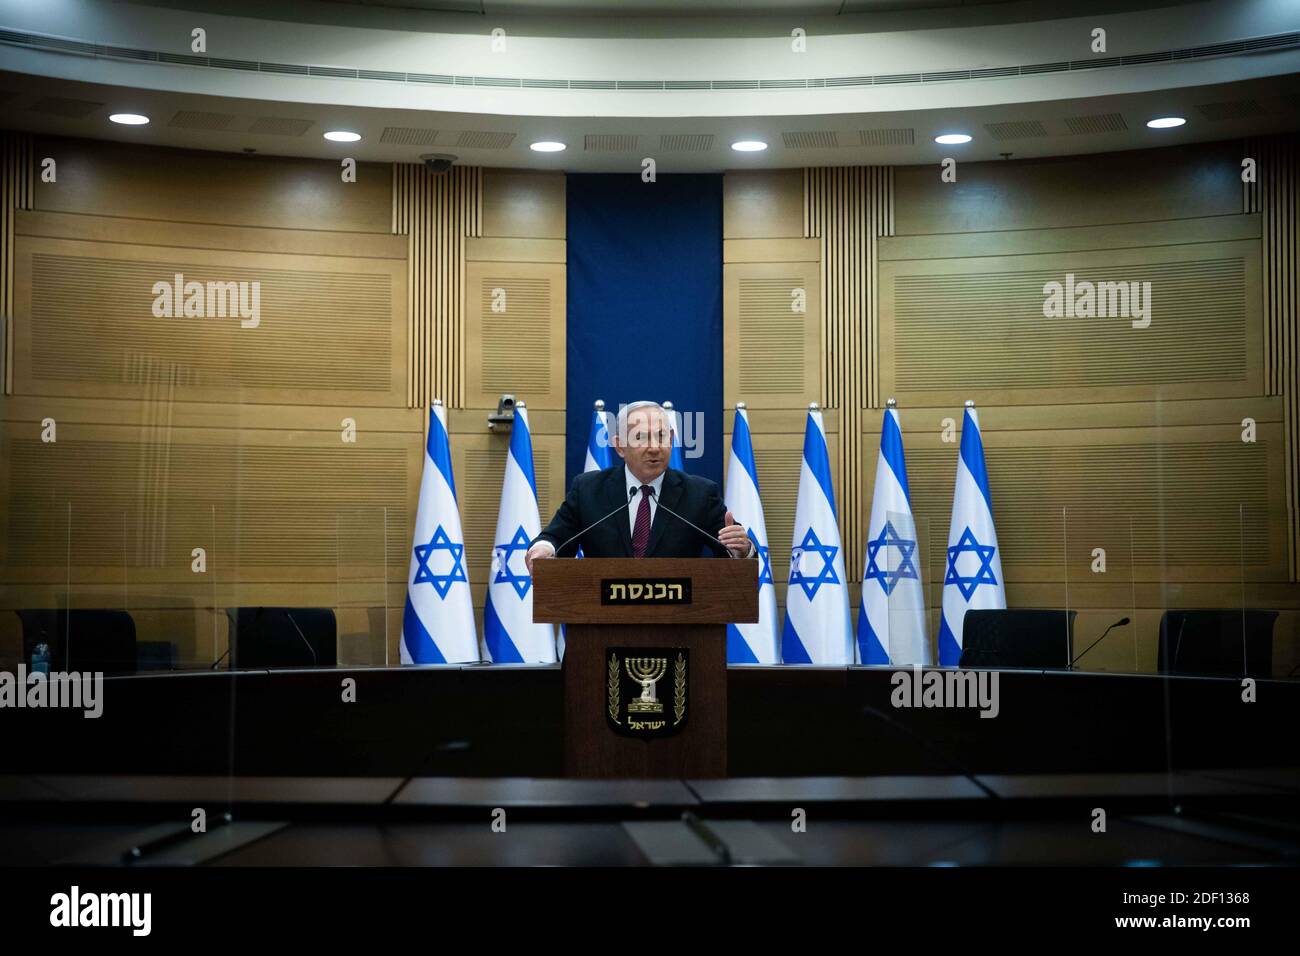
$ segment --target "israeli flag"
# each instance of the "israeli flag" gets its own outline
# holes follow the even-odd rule
[[[584,472],[599,471],[612,466],[612,457],[609,444],[609,420],[603,400],[597,399],[594,404],[593,418],[585,453]],[[557,639],[558,659],[563,660],[565,648],[566,633],[564,624],[560,624]],[[580,546],[575,556],[580,559],[584,556]]]
[[[668,412],[671,419],[672,434],[669,467],[678,470],[684,470],[684,460],[682,446],[681,415],[675,410],[672,401],[664,401],[661,406]]]
[[[609,433],[608,422],[603,400],[595,400],[593,418],[585,453],[584,472],[604,470],[612,465],[611,453],[609,445]]]
[[[757,623],[727,624],[727,659],[729,663],[776,664],[780,662],[777,635],[777,610],[775,589],[771,571],[768,543],[749,426],[745,404],[740,402],[736,406],[731,453],[727,473],[724,497],[726,506],[737,522],[746,527],[758,553],[759,567],[759,619]]]
[[[532,580],[524,562],[531,542],[541,531],[534,470],[533,451],[526,406],[517,402],[507,457],[487,595],[484,611],[484,642],[486,654],[493,663],[556,663],[555,631],[552,625],[533,622]]]
[[[815,403],[809,406],[796,510],[782,642],[782,660],[788,664],[848,665],[854,661],[853,638],[844,560],[837,520],[828,450],[821,412]]]
[[[923,591],[920,578],[921,562],[915,523],[913,519],[900,424],[894,400],[889,400],[884,414],[862,584],[862,595],[857,624],[857,650],[861,664],[927,665],[931,663]]]
[[[961,658],[964,615],[968,609],[1002,609],[1006,607],[1005,590],[980,430],[974,403],[968,401],[965,408],[948,544],[939,639],[940,666],[956,666]]]
[[[470,590],[466,569],[463,533],[458,509],[445,414],[441,401],[435,400],[430,411],[430,422],[415,525],[413,554],[410,564],[400,646],[401,664],[433,664],[477,662],[480,658]]]

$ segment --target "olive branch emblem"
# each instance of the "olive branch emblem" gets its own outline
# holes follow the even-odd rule
[[[620,703],[620,671],[618,659],[616,654],[611,654],[608,669],[608,707],[609,715],[615,724],[622,725],[619,715]]]
[[[679,651],[675,663],[674,692],[674,725],[680,723],[684,718],[686,706],[686,667],[684,658]]]

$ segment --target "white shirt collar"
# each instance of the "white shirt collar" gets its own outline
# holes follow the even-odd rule
[[[629,498],[631,498],[631,493],[632,489],[637,489],[638,497],[640,493],[639,490],[643,483],[632,474],[629,468],[625,463],[625,486],[628,490]],[[666,474],[666,470],[655,479],[649,483],[654,489],[656,499],[660,496],[664,479]]]

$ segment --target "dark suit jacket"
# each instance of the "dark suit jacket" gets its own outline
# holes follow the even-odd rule
[[[535,539],[548,541],[556,548],[611,511],[624,506],[569,545],[556,557],[573,557],[580,545],[585,555],[591,557],[632,557],[632,550],[625,465],[620,459],[619,465],[597,472],[585,472],[575,479],[566,498],[549,524]],[[646,550],[646,557],[726,557],[726,550],[718,543],[711,544],[703,535],[666,510],[670,508],[713,536],[724,526],[726,508],[716,483],[670,468],[665,472]]]

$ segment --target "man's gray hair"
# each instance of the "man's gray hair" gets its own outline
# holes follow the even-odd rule
[[[636,401],[621,407],[617,416],[616,433],[620,441],[626,442],[628,431],[628,419],[631,412],[645,408],[656,408],[662,416],[670,431],[674,429],[674,422],[666,409],[658,403],[653,401]]]

